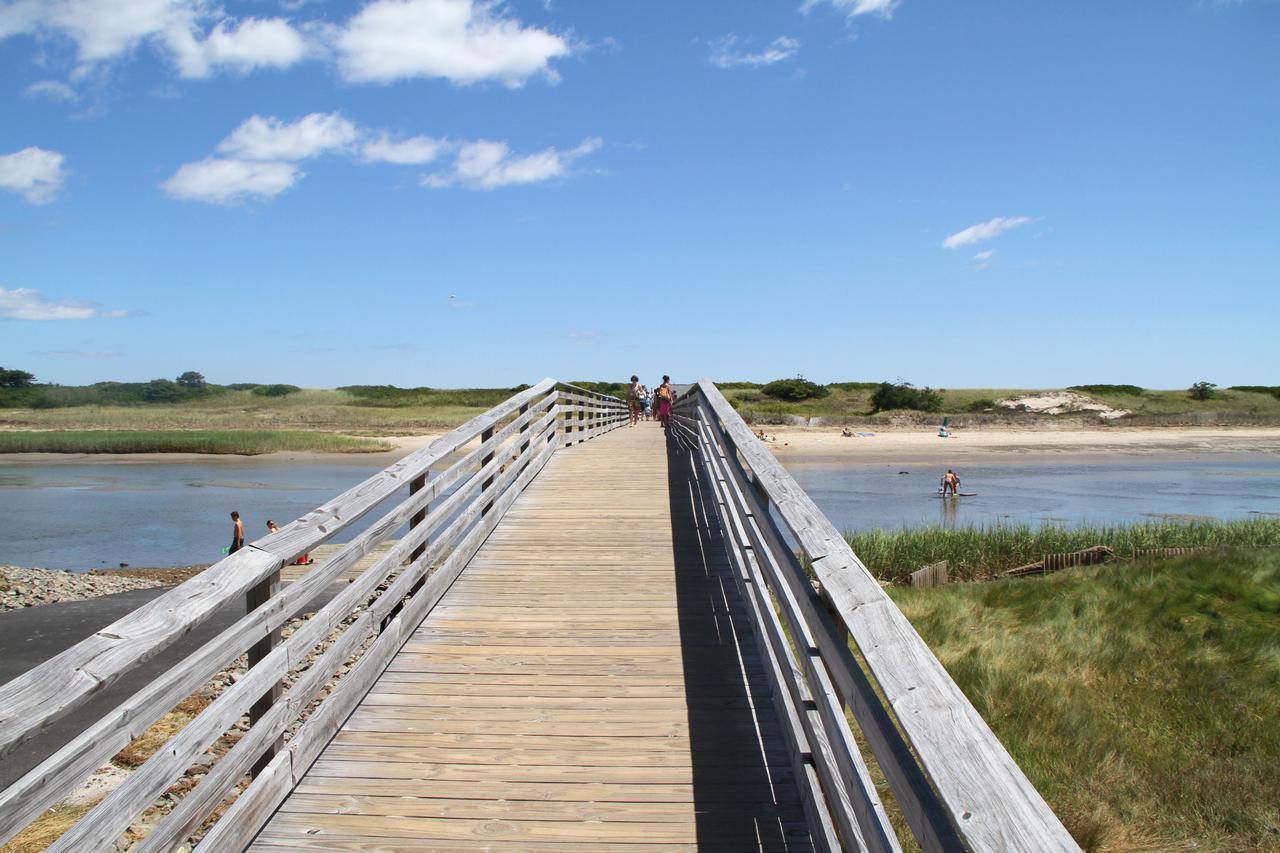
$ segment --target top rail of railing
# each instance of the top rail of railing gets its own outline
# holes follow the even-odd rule
[[[794,700],[795,716],[808,743],[836,830],[848,849],[900,850],[849,730],[843,707],[849,707],[913,834],[925,850],[1037,851],[1078,850],[1077,844],[915,630],[854,553],[846,540],[750,429],[712,382],[703,380],[690,387],[676,404],[676,435],[702,458],[708,476],[715,482],[727,538],[749,586],[764,583],[773,597],[762,597],[759,612],[767,636],[773,620],[785,620],[794,655],[785,640],[775,646],[785,700]],[[819,589],[810,582],[805,566],[811,569]]]
[[[122,702],[0,793],[0,843],[4,843],[177,705],[247,653],[249,669],[54,844],[52,850],[97,849],[108,846],[248,712],[249,728],[141,843],[143,850],[171,849],[181,845],[251,770],[257,777],[232,808],[241,819],[215,827],[202,846],[215,851],[248,840],[237,835],[264,818],[308,765],[405,639],[444,592],[520,492],[559,447],[586,440],[623,424],[627,405],[617,399],[546,378],[400,460],[272,534],[258,540],[0,688],[0,758],[65,715],[101,695],[104,689],[230,604],[246,600],[246,615]],[[279,570],[381,506],[383,515],[333,555],[289,585],[279,586]],[[397,531],[398,542],[282,640],[281,627]],[[344,662],[359,658],[326,699],[328,683]]]

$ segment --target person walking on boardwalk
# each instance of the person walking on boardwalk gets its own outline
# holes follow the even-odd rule
[[[231,511],[230,516],[233,522],[233,536],[231,544],[228,550],[228,554],[232,554],[241,549],[244,545],[244,527],[239,515],[238,511]]]
[[[639,397],[641,405],[641,416],[644,421],[649,421],[652,402],[652,393],[648,387],[642,383],[639,387]]]
[[[655,394],[657,405],[657,418],[664,430],[668,428],[676,395],[670,384],[670,377],[664,374],[662,383],[658,388]]]
[[[628,392],[627,399],[630,422],[630,426],[635,427],[640,419],[642,407],[642,386],[637,375],[632,375]]]

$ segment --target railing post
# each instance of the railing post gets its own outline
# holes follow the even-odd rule
[[[520,454],[523,455],[528,449],[530,445],[530,440],[526,438],[520,446]],[[518,430],[522,434],[527,433],[531,427],[527,422]],[[519,409],[519,414],[523,415],[527,413],[530,405],[526,404]]]
[[[479,497],[482,501],[490,489],[494,481],[495,477],[491,475],[483,481]],[[490,463],[496,455],[496,451],[492,450],[481,458],[480,463],[481,467]],[[481,432],[481,442],[488,441],[493,435],[494,429],[491,427]],[[487,514],[491,509],[493,505],[493,501],[489,500],[484,506],[481,512],[482,516]]]
[[[425,488],[429,472],[425,472],[420,476],[411,481],[409,493],[410,497]],[[424,504],[422,508],[410,517],[409,527],[411,531],[425,519],[429,510],[429,504]],[[416,561],[426,550],[428,543],[426,539],[411,552],[409,558],[410,563]]]
[[[251,613],[279,592],[280,586],[280,571],[278,569],[269,576],[246,592],[246,613]],[[281,631],[278,626],[266,636],[250,647],[247,652],[247,667],[251,669],[260,662],[281,642]],[[267,714],[282,693],[282,684],[278,681],[250,707],[249,720],[251,727]],[[250,772],[255,779],[283,747],[283,733],[280,734],[255,762]]]

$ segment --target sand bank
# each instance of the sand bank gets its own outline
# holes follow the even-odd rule
[[[877,431],[871,436],[844,438],[836,428],[784,428],[765,431],[773,440],[766,444],[783,463],[813,464],[836,463],[962,462],[979,458],[989,462],[1004,457],[1013,462],[1028,455],[1097,456],[1138,456],[1167,454],[1182,457],[1245,453],[1280,453],[1280,428],[1132,428],[1115,427],[1096,429],[974,429],[955,432],[951,438],[939,438],[935,430],[913,429]]]

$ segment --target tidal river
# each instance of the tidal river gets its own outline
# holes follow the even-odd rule
[[[79,570],[114,566],[153,567],[209,563],[218,560],[230,538],[230,510],[240,511],[250,540],[263,534],[268,517],[281,525],[316,507],[378,469],[357,456],[322,462],[274,461],[268,458],[185,462],[0,462],[0,564]],[[1234,454],[1218,460],[1177,461],[1115,456],[1099,462],[1062,462],[1050,457],[1019,456],[1016,463],[983,464],[959,469],[963,490],[977,495],[944,501],[937,496],[938,480],[945,467],[916,464],[909,466],[860,463],[789,464],[794,476],[839,529],[1009,523],[1067,524],[1280,516],[1280,459],[1262,454]]]

